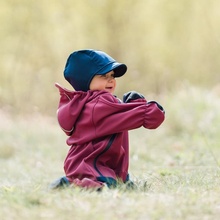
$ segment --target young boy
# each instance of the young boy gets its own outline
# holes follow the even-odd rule
[[[70,185],[88,188],[100,189],[105,185],[111,188],[116,186],[119,182],[126,183],[130,182],[128,173],[129,159],[129,149],[128,130],[136,129],[142,126],[149,129],[156,129],[164,120],[164,110],[157,102],[153,101],[147,102],[143,95],[133,91],[126,93],[123,97],[123,102],[116,98],[113,94],[116,87],[116,82],[115,78],[120,77],[127,71],[126,65],[117,62],[107,54],[101,51],[93,50],[81,50],[72,53],[69,57],[65,66],[64,75],[65,79],[71,84],[75,91],[70,91],[57,84],[56,85],[60,93],[60,100],[57,115],[61,129],[68,135],[67,144],[71,146],[64,163],[65,177],[60,178],[52,184],[51,188],[57,188]]]

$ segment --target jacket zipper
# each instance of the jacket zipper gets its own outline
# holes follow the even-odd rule
[[[116,136],[116,134],[113,134],[110,139],[105,148],[102,152],[95,157],[94,162],[94,167],[97,172],[98,172],[100,176],[104,176],[103,175],[100,171],[97,166],[97,162],[100,156],[101,156],[106,152],[108,151],[112,144]]]

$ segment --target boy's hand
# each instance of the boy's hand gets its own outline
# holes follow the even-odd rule
[[[147,104],[155,103],[159,109],[165,113],[165,111],[161,105],[155,101],[148,101]]]
[[[124,103],[128,103],[132,101],[133,100],[141,99],[145,99],[145,97],[141,94],[137,92],[133,91],[131,91],[129,92],[124,94],[123,97],[123,101]]]

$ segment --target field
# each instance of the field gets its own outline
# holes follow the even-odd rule
[[[220,213],[220,134],[220,74],[220,38],[220,4],[218,0],[168,0],[94,0],[78,1],[8,0],[0,2],[0,145],[0,220],[36,220],[59,219],[64,220],[105,219],[148,220],[171,219],[186,220],[219,219]],[[62,74],[66,60],[72,51],[89,48],[103,50],[129,67],[125,76],[117,80],[116,94],[121,98],[124,93],[130,90],[135,90],[144,94],[147,99],[154,99],[160,102],[166,110],[166,120],[160,128],[152,131],[141,128],[130,132],[130,174],[138,189],[129,191],[120,186],[114,190],[104,189],[101,193],[71,188],[58,191],[49,191],[48,185],[63,174],[63,164],[68,148],[65,143],[66,137],[59,127],[56,118],[56,111],[58,100],[58,92],[54,85],[55,81],[70,89]]]
[[[219,133],[220,127],[219,123],[220,119],[219,110],[220,106],[219,87],[207,90],[183,84],[176,93],[155,97],[166,108],[166,121],[159,129],[151,131],[141,128],[130,132],[130,173],[138,189],[127,191],[122,186],[112,190],[106,189],[101,192],[94,192],[71,188],[55,191],[48,190],[48,185],[63,174],[63,162],[68,148],[65,143],[65,136],[57,124],[55,115],[50,117],[37,114],[21,116],[13,116],[3,111],[0,112],[0,168],[1,181],[0,186],[0,215],[2,220],[57,219],[113,219],[144,219],[218,219],[220,215],[220,201],[219,197],[220,169],[219,164],[220,152],[219,148],[220,138]]]

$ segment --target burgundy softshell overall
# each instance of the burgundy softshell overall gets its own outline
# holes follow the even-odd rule
[[[135,100],[131,103],[122,103],[110,93],[103,91],[90,91],[86,92],[78,91],[70,91],[56,84],[60,92],[60,100],[57,113],[58,121],[63,131],[68,135],[67,144],[71,146],[64,163],[64,168],[66,176],[70,183],[83,187],[102,187],[103,183],[113,180],[120,180],[125,183],[128,178],[129,152],[128,131],[142,126],[149,129],[155,129],[164,121],[164,112],[158,107],[156,103],[149,103],[144,99]]]

